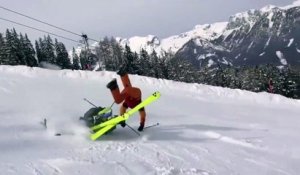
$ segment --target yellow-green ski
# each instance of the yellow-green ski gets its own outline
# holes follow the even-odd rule
[[[98,130],[98,131],[90,136],[91,140],[95,140],[106,132],[111,128],[119,123],[128,119],[129,117],[140,109],[146,106],[156,100],[161,96],[160,93],[161,92],[156,92],[154,93],[146,99],[141,102],[141,103],[124,114],[107,121],[95,126],[91,127],[91,130],[95,131]]]
[[[95,133],[90,135],[90,139],[94,141],[98,138],[104,134],[116,125],[108,125],[104,127]]]

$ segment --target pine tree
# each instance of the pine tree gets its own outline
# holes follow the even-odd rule
[[[15,39],[11,32],[7,29],[6,32],[6,41],[4,46],[4,50],[5,58],[3,58],[3,63],[9,65],[18,65],[19,63],[18,57],[17,54],[17,48],[18,50]]]
[[[18,65],[26,65],[26,60],[25,58],[23,45],[21,43],[21,39],[23,40],[24,36],[23,38],[22,34],[18,35],[15,29],[13,28],[12,32],[13,42],[13,47],[16,48],[16,52],[18,63]]]
[[[79,56],[76,54],[74,46],[72,51],[73,65],[73,69],[78,70],[82,67],[80,65]]]
[[[139,56],[136,51],[135,53],[134,51],[133,56],[132,69],[132,73],[135,74],[142,75],[143,66],[142,68],[141,66],[141,61]]]
[[[228,67],[225,68],[223,72],[224,74],[224,83],[225,87],[234,88],[239,88],[240,86],[240,82],[238,78],[238,74],[239,70],[236,68],[228,66]]]
[[[46,57],[46,59],[49,63],[56,64],[55,49],[52,39],[49,35],[46,37],[44,37],[44,41],[45,43],[43,48],[42,46],[42,53],[43,51]]]
[[[25,58],[26,62],[28,66],[33,67],[38,65],[37,62],[36,58],[35,57],[35,51],[32,44],[28,38],[27,34],[25,34],[25,38],[21,39],[21,44],[23,45]]]
[[[43,39],[41,38],[39,38],[39,40],[35,42],[35,45],[37,54],[38,62],[46,62],[54,64],[56,64],[55,49],[55,47],[52,40],[50,36],[48,34],[47,38],[45,35]]]
[[[154,77],[153,68],[153,66],[151,62],[150,57],[146,50],[142,49],[140,53],[140,68],[141,72],[140,73],[141,75]]]
[[[186,60],[182,58],[176,56],[170,60],[169,63],[169,78],[172,80],[185,82],[192,83],[196,82],[195,73],[196,71],[191,64],[191,63]]]
[[[198,74],[198,77],[197,82],[203,84],[209,84],[209,82],[211,82],[212,77],[209,71],[209,68],[208,67],[204,67],[198,71],[197,72],[196,74]]]
[[[3,64],[4,64],[4,57],[5,59],[4,49],[5,43],[3,42],[5,42],[3,37],[1,33],[0,34],[0,65]]]
[[[35,52],[31,43],[29,39],[28,38],[27,34],[25,34],[25,38],[21,33],[20,36],[20,50],[22,51],[22,55],[25,63],[26,65],[31,67],[36,66],[37,66],[37,60],[35,58]]]
[[[45,53],[45,44],[42,38],[39,38],[38,41],[35,42],[35,45],[37,57],[39,63],[44,62],[48,62],[48,60]]]
[[[71,68],[71,66],[70,59],[69,59],[67,51],[64,44],[60,42],[57,41],[57,39],[55,39],[55,43],[56,59],[56,64],[59,66],[63,69],[67,69]]]
[[[123,47],[114,39],[116,38],[111,38],[111,41],[113,53],[113,59],[115,64],[113,65],[115,65],[114,70],[119,70],[122,65],[124,65],[125,61],[123,50]]]
[[[83,50],[83,52],[82,50],[79,56],[80,63],[82,67],[80,68],[83,70],[87,70],[88,68],[88,64],[89,64],[87,56],[87,51]]]
[[[105,37],[104,39],[100,41],[98,46],[96,48],[96,56],[99,67],[100,70],[104,69],[108,70],[113,71],[119,70],[121,67],[125,66],[127,62],[123,50],[122,46],[112,37],[110,40],[108,37]]]
[[[25,44],[24,46],[25,41],[24,37],[20,32],[19,36],[20,36],[19,44],[18,49],[19,47],[18,53],[19,51],[18,57],[20,61],[18,61],[22,64],[20,65],[27,65],[27,62],[25,52]]]
[[[155,73],[155,77],[160,78],[167,79],[171,79],[172,75],[171,77],[172,72],[171,70],[173,65],[172,64],[171,60],[173,59],[174,55],[171,53],[163,52],[161,57],[158,57],[156,52],[154,50],[150,56],[152,61],[151,61],[154,66]]]
[[[281,94],[287,97],[294,98],[298,97],[297,96],[297,86],[296,77],[297,77],[295,73],[288,67],[284,69],[283,69],[280,74],[280,86]]]
[[[137,65],[137,60],[138,58],[136,53],[133,53],[128,45],[126,45],[125,48],[124,56],[126,60],[125,63],[125,65],[127,68],[128,73],[132,74],[136,74],[139,71]]]
[[[35,44],[36,55],[38,63],[42,62],[40,61],[42,60],[40,60],[42,56],[41,55],[41,51],[39,42],[38,42],[36,39]]]
[[[114,63],[112,59],[112,51],[110,47],[110,42],[108,38],[109,37],[105,37],[102,41],[99,42],[99,46],[97,50],[97,55],[99,58],[99,63],[101,62],[105,65],[105,69],[108,70],[113,70],[113,65]]]

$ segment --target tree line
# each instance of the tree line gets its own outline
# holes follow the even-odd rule
[[[261,65],[253,67],[233,67],[231,66],[225,67],[217,66],[219,67],[196,69],[191,63],[186,60],[181,58],[175,54],[165,52],[158,54],[154,50],[149,53],[143,49],[138,53],[133,52],[129,46],[122,47],[113,37],[110,38],[106,37],[98,43],[98,45],[90,50],[88,49],[82,49],[78,55],[73,47],[72,56],[70,58],[64,44],[56,39],[53,40],[49,35],[35,41],[35,49],[26,35],[18,34],[15,29],[9,30],[7,29],[5,35],[0,34],[0,64],[11,65],[25,65],[33,67],[38,66],[43,62],[45,62],[57,65],[63,69],[88,70],[101,70],[116,71],[125,66],[129,74],[136,74],[151,77],[178,81],[190,83],[198,83],[216,86],[248,90],[255,92],[261,92],[265,91],[273,93],[281,94],[288,97],[295,98],[300,98],[300,68],[293,67],[285,67],[279,68],[272,65]]]
[[[42,62],[46,62],[58,65],[62,68],[68,69],[74,67],[71,63],[65,46],[62,42],[58,42],[56,38],[53,42],[53,40],[49,35],[39,39],[35,41],[35,49],[31,42],[28,38],[27,34],[23,35],[22,33],[18,34],[15,29],[11,30],[7,29],[4,35],[0,33],[0,64],[11,65],[24,65],[32,67],[40,66],[38,65]]]
[[[118,45],[114,38],[108,39],[107,37],[102,41],[101,41],[96,49],[96,57],[100,58],[99,62],[103,63],[103,68],[107,70],[116,71],[121,67],[125,65],[128,67],[128,72],[132,74],[136,74],[150,77],[166,79],[190,83],[198,83],[216,86],[226,87],[234,89],[241,89],[256,92],[267,92],[279,94],[292,98],[300,98],[300,67],[292,67],[288,66],[284,67],[278,67],[270,64],[266,65],[252,66],[245,66],[239,67],[229,66],[225,67],[219,66],[212,68],[205,67],[201,69],[196,69],[190,62],[171,53],[164,52],[159,56],[154,50],[150,54],[142,48],[139,54],[131,51],[130,47],[125,46],[124,52],[121,46]]]

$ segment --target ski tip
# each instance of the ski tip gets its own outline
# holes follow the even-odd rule
[[[55,136],[61,136],[63,134],[59,133],[56,133]]]
[[[158,99],[161,95],[159,91],[157,91],[152,94],[155,98],[156,96]]]

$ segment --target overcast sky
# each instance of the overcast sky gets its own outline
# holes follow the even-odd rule
[[[294,0],[0,0],[0,6],[19,12],[71,31],[80,34],[84,32],[91,38],[98,39],[105,36],[117,36],[121,37],[144,36],[150,34],[155,35],[162,38],[188,31],[198,24],[212,23],[223,21],[227,21],[230,15],[250,9],[259,9],[269,4],[280,6],[290,5]],[[75,40],[80,40],[78,36],[61,31],[17,15],[0,8],[0,18],[4,18],[61,35],[71,38]],[[0,32],[4,33],[7,28],[15,27],[18,32],[27,33],[31,41],[44,35],[44,33],[6,22],[0,19]],[[66,40],[57,38],[66,44],[69,49],[77,44]]]

